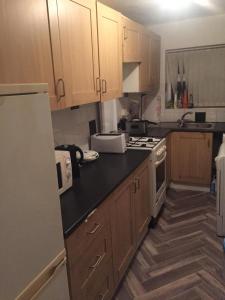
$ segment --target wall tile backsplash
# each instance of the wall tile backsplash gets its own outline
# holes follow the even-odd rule
[[[96,120],[97,127],[98,129],[98,113],[97,104],[95,103],[81,106],[77,109],[72,110],[68,109],[52,112],[52,120],[54,137],[55,145],[66,144],[75,144],[85,150],[89,148],[89,136],[90,138],[89,129],[89,121]]]

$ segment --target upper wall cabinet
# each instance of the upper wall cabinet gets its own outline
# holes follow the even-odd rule
[[[49,11],[51,35],[56,83],[57,90],[59,95],[58,100],[60,107],[69,107],[99,101],[100,99],[100,83],[98,57],[97,27],[96,12],[96,2],[93,0],[48,0],[49,4]]]
[[[140,62],[141,60],[141,25],[123,16],[122,18],[123,34],[123,62],[125,63],[136,62]]]
[[[5,1],[0,1],[0,39],[1,43],[0,52],[0,84],[27,83],[49,83],[49,95],[53,104],[56,100],[51,52],[51,48],[49,35],[48,14],[46,0],[22,0],[18,1],[9,0]]]
[[[98,2],[97,5],[98,25],[99,43],[100,74],[101,80],[101,100],[103,101],[111,99],[122,96],[122,33],[121,14],[114,10]]]
[[[152,43],[149,31],[147,31],[144,27],[141,33],[141,55],[140,74],[140,80],[139,78],[140,84],[140,91],[144,92],[149,91],[150,91],[151,87],[151,58],[152,60],[151,53],[151,43]]]
[[[141,27],[140,42],[141,63],[132,63],[123,65],[123,91],[128,93],[143,92],[147,92],[156,93],[159,87],[160,75],[160,48],[161,46],[160,41],[160,37],[150,32],[143,27]]]
[[[150,54],[150,67],[151,71],[150,80],[150,86],[151,90],[158,91],[158,90],[160,86],[160,64],[161,44],[161,37],[156,34],[152,32],[151,31],[151,35]]]

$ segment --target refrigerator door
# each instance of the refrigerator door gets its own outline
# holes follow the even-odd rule
[[[0,250],[0,299],[11,300],[15,298],[64,248],[64,243],[62,230],[60,204],[57,182],[50,108],[46,85],[28,85],[0,86],[0,170],[0,239],[1,243]]]

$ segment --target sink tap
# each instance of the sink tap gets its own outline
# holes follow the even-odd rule
[[[194,113],[192,112],[186,112],[186,113],[182,115],[181,119],[177,119],[179,120],[177,121],[180,127],[183,127],[185,122],[185,117],[190,114],[190,115]]]

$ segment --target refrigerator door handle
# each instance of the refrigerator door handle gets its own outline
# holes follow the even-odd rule
[[[16,300],[34,300],[40,293],[49,283],[57,274],[62,267],[66,264],[67,259],[65,255],[65,250],[63,250],[43,271],[20,293],[15,299]]]

